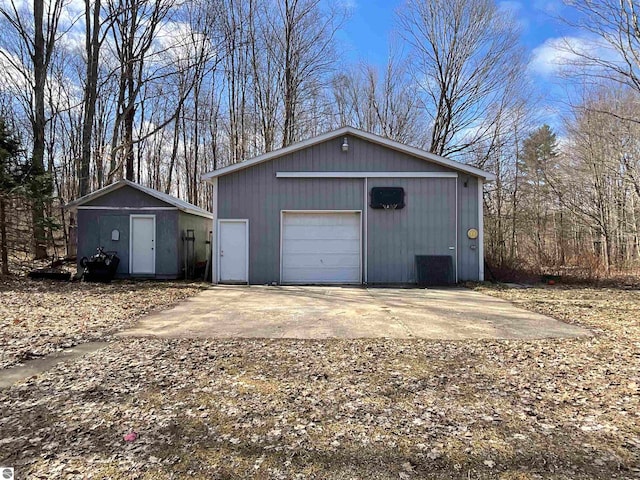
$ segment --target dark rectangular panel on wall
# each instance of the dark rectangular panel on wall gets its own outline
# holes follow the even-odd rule
[[[405,202],[404,198],[405,194],[403,187],[375,187],[371,189],[370,196],[370,207],[374,209],[383,209],[388,208],[401,209],[405,207]]]
[[[450,255],[416,255],[415,259],[416,263],[416,268],[417,284],[420,286],[447,286],[453,284],[455,280],[455,275],[453,269],[453,257]]]

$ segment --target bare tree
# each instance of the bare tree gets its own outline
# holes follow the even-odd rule
[[[110,27],[110,18],[102,19],[102,0],[85,0],[85,12],[84,16],[85,30],[86,75],[84,85],[82,134],[81,143],[82,149],[78,179],[80,196],[88,195],[91,185],[90,170],[92,154],[92,141],[97,98],[98,94],[100,50]]]
[[[574,118],[566,125],[571,138],[564,166],[565,173],[560,184],[553,186],[563,193],[563,201],[568,208],[583,221],[593,239],[593,251],[601,256],[606,267],[621,266],[625,261],[638,260],[638,223],[640,192],[637,181],[640,171],[638,160],[640,152],[640,125],[624,119],[637,113],[638,94],[629,88],[614,88],[610,83],[595,90],[586,92],[583,101],[574,110]]]
[[[134,168],[135,160],[133,131],[136,113],[136,103],[141,90],[148,79],[145,75],[146,62],[161,23],[168,14],[172,5],[172,0],[112,0],[108,5],[109,15],[113,17],[112,31],[116,54],[119,61],[118,94],[118,109],[114,124],[112,143],[111,177],[124,166],[125,177],[129,180],[134,180],[135,172]],[[115,162],[119,149],[123,150],[122,161]]]
[[[284,147],[298,140],[300,135],[300,127],[297,117],[305,100],[304,95],[313,96],[314,91],[321,85],[320,81],[324,75],[332,70],[335,61],[333,40],[335,33],[341,22],[341,18],[336,10],[325,11],[321,0],[276,0],[277,23],[281,29],[281,34],[277,40],[280,51],[279,56],[281,60],[283,109],[282,146]]]
[[[584,78],[593,78],[596,84],[601,81],[609,82],[613,80],[640,92],[640,26],[638,20],[640,13],[640,3],[636,0],[564,0],[579,14],[574,17],[564,17],[563,21],[588,33],[593,40],[587,39],[586,43],[567,40],[560,46],[569,54],[565,62],[566,66],[580,67],[577,72]],[[628,120],[640,122],[636,117]]]
[[[22,73],[24,82],[30,86],[31,103],[28,113],[33,133],[32,167],[41,178],[41,190],[33,194],[33,208],[34,254],[37,259],[47,258],[45,231],[45,213],[44,196],[51,186],[45,175],[45,153],[46,145],[45,132],[47,120],[45,109],[46,81],[50,63],[59,35],[58,27],[64,0],[55,0],[48,2],[41,0],[33,0],[33,15],[25,11],[19,11],[14,1],[5,6],[0,7],[0,14],[17,37],[19,42],[17,56],[0,48],[0,55],[18,71]]]
[[[492,127],[504,110],[510,86],[518,82],[523,72],[523,52],[519,44],[519,28],[509,12],[500,9],[493,0],[409,0],[399,15],[401,33],[412,48],[413,78],[422,89],[425,114],[432,120],[430,151],[442,155],[455,155],[468,150],[495,132]]]
[[[279,26],[273,22],[270,2],[258,3],[256,10],[251,16],[250,35],[252,72],[254,79],[254,99],[256,113],[260,134],[265,152],[271,151],[276,147],[279,119],[281,115],[280,100],[282,96],[282,72],[280,68],[280,52],[278,44],[278,38],[280,34]]]
[[[335,76],[332,83],[332,94],[334,98],[338,126],[349,125],[405,143],[423,147],[426,138],[423,134],[425,127],[418,103],[417,89],[407,72],[406,63],[392,52],[385,69],[380,73],[376,67],[366,64]]]

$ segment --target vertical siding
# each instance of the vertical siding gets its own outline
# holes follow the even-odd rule
[[[361,210],[363,206],[363,181],[359,179],[275,179],[275,172],[262,168],[244,170],[243,175],[230,175],[219,179],[220,199],[218,209],[219,219],[249,219],[249,280],[253,285],[280,281],[280,211],[285,210]]]
[[[163,207],[170,207],[172,206],[161,200],[129,186],[124,186],[114,191],[101,196],[86,203],[85,206],[101,206],[124,207],[134,208],[135,207],[152,207],[156,206]]]
[[[337,138],[253,167],[218,178],[218,219],[249,219],[249,281],[253,284],[280,282],[280,210],[361,210],[365,209],[363,179],[314,179],[276,178],[277,171],[453,171],[444,167],[353,137],[348,137],[349,152],[341,152],[342,138]],[[368,179],[368,186],[403,186],[407,194],[405,209],[398,211],[381,211],[368,209],[368,279],[370,283],[415,283],[415,254],[453,255],[455,260],[456,250],[449,250],[450,246],[457,247],[459,280],[472,280],[478,277],[477,250],[471,250],[466,234],[468,228],[477,228],[477,198],[475,178],[459,173],[458,186],[458,245],[455,240],[456,224],[456,180],[419,178],[411,179]],[[462,185],[468,179],[468,187]]]
[[[88,257],[94,254],[99,245],[110,251],[116,251],[120,259],[120,263],[117,272],[117,276],[129,276],[129,220],[131,214],[154,214],[156,218],[156,278],[177,278],[180,274],[178,262],[180,256],[178,238],[178,211],[160,211],[134,210],[126,212],[115,210],[78,210],[78,261],[84,256]],[[111,232],[115,229],[119,230],[121,238],[117,241],[111,241]]]
[[[458,217],[458,227],[459,231],[458,242],[458,251],[460,267],[459,270],[459,281],[477,281],[479,277],[479,239],[473,240],[469,239],[467,235],[468,229],[473,228],[478,229],[479,225],[478,208],[483,208],[478,203],[478,183],[477,178],[468,175],[460,174],[458,181],[458,206],[459,210]]]
[[[258,168],[268,165],[278,167],[273,171],[439,171],[451,171],[446,168],[388,148],[383,147],[355,137],[348,136],[349,150],[345,153],[341,149],[343,138],[338,138],[289,154],[252,168]]]
[[[429,178],[411,179],[389,178],[391,179],[368,179],[369,192],[372,187],[402,187],[405,191],[405,208],[397,210],[368,209],[368,283],[373,284],[416,283],[415,262],[415,255],[451,255],[455,269],[455,250],[448,249],[455,246],[456,225],[455,221],[456,179],[433,179]]]

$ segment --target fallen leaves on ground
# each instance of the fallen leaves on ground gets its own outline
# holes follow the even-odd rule
[[[129,326],[140,316],[153,310],[165,308],[199,292],[204,284],[177,282],[143,282],[115,281],[109,284],[43,281],[4,277],[0,277],[0,369],[16,365],[31,358],[43,356],[82,343],[105,339],[108,335]]]
[[[589,338],[528,341],[326,340],[232,340],[120,339],[108,347],[0,392],[0,464],[15,466],[19,478],[301,478],[377,478],[624,479],[640,477],[640,345],[638,308],[640,293],[614,290],[542,288],[520,291],[482,290],[593,329],[599,334]],[[136,431],[136,440],[128,443],[123,436]]]

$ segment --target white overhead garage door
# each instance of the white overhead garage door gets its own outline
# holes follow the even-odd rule
[[[361,283],[361,221],[359,212],[282,212],[282,229],[281,282],[303,284],[344,283]]]

